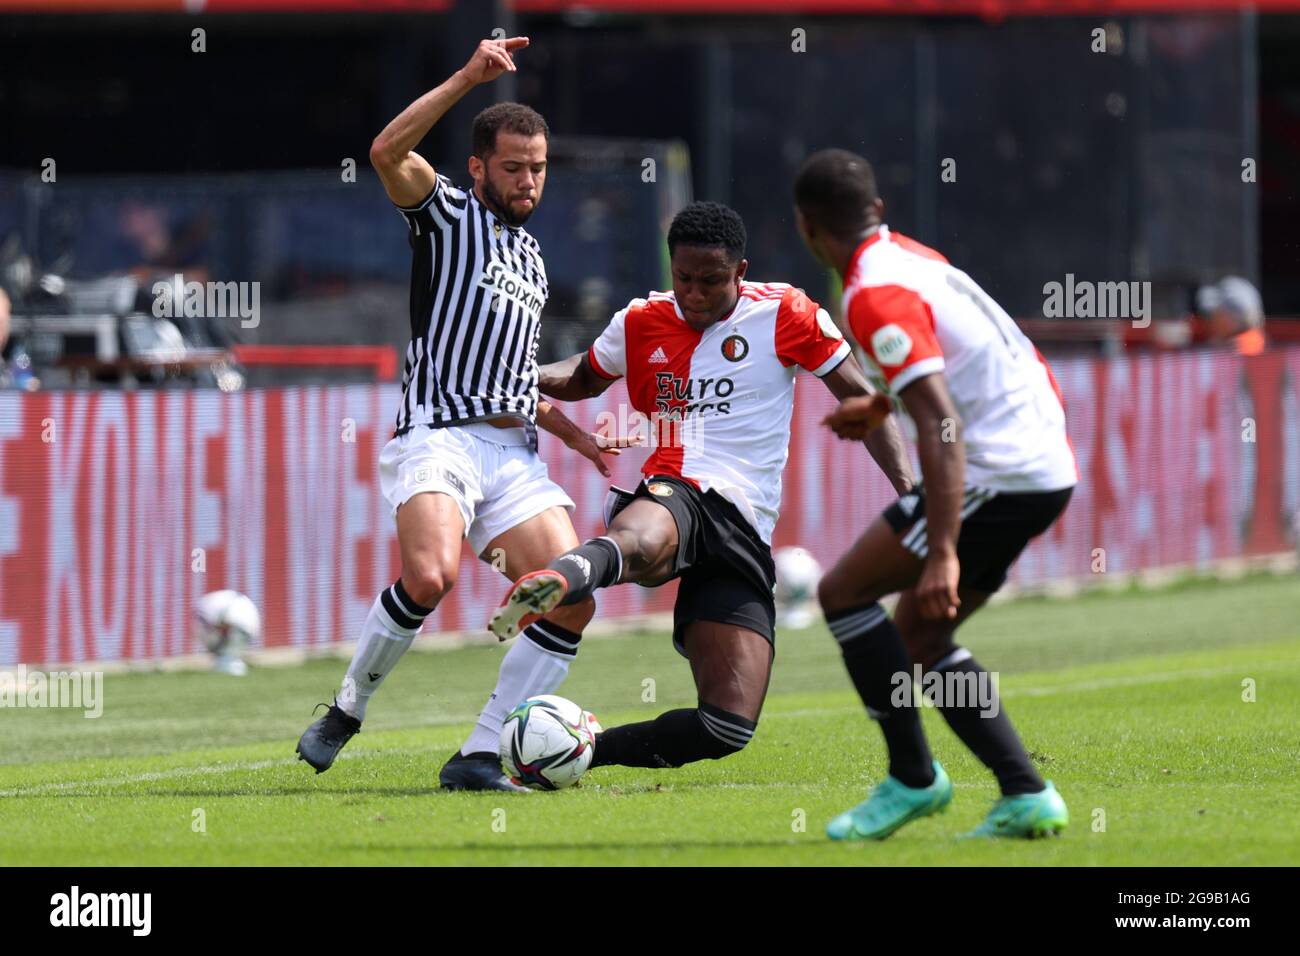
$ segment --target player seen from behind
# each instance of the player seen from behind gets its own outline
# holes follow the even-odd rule
[[[1058,832],[1068,823],[1066,806],[1051,784],[1040,778],[996,696],[996,689],[969,651],[955,644],[953,632],[1003,585],[1009,568],[1030,540],[1046,531],[1064,511],[1078,478],[1059,389],[1043,358],[1006,312],[969,277],[937,252],[888,229],[871,167],[864,158],[840,149],[811,155],[793,186],[799,232],[813,255],[843,277],[843,311],[854,334],[915,423],[922,484],[890,505],[820,582],[819,599],[854,685],[885,737],[890,774],[863,803],[834,819],[827,830],[832,839],[883,839],[908,822],[944,809],[953,796],[950,779],[931,755],[912,693],[912,662],[939,676],[939,688],[979,688],[979,694],[941,694],[935,704],[958,737],[995,775],[1003,794],[975,835],[1029,837]],[[860,438],[876,414],[866,399],[847,398],[826,421],[841,438]],[[901,593],[892,620],[878,602],[892,593]]]

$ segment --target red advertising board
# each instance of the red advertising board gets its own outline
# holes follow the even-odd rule
[[[209,391],[0,393],[0,665],[98,660],[149,660],[195,651],[189,615],[198,594],[227,586],[249,594],[263,611],[265,645],[308,648],[353,640],[375,594],[399,573],[392,517],[378,490],[377,457],[390,434],[397,393],[393,385],[276,388],[231,394]],[[1011,578],[1022,585],[1095,576],[1100,553],[1107,574],[1295,549],[1300,491],[1300,346],[1250,358],[1219,351],[1156,353],[1111,360],[1082,359],[1055,363],[1082,480],[1064,518],[1023,555]],[[777,545],[801,544],[829,565],[893,497],[862,445],[838,441],[817,425],[834,401],[816,378],[800,378]],[[426,624],[426,631],[478,629],[504,593],[505,578],[466,552],[457,586]],[[608,482],[586,461],[544,436],[542,450],[554,476],[576,501],[575,524],[583,537],[600,533],[600,509]],[[607,619],[671,608],[672,585],[655,591],[626,585],[601,592],[598,612]],[[618,386],[597,399],[567,410],[586,425],[629,420],[624,391]],[[623,455],[615,481],[631,488],[644,454]]]

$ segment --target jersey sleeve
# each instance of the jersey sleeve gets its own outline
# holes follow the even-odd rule
[[[784,366],[797,365],[820,377],[829,373],[849,355],[851,349],[826,311],[799,289],[791,288],[783,296],[778,310],[775,332],[775,345],[778,358]]]
[[[945,363],[936,335],[932,308],[915,290],[895,285],[883,285],[859,288],[848,302],[849,327],[867,354],[880,369],[891,390],[896,394],[921,377],[943,371]]]
[[[412,240],[434,234],[449,226],[462,217],[467,204],[467,195],[442,174],[435,174],[435,184],[421,203],[412,207],[396,207],[407,221]]]
[[[636,305],[645,300],[634,300],[629,305],[615,314],[601,334],[589,349],[588,360],[594,371],[604,379],[617,379],[627,374],[626,352],[626,327],[627,315]]]

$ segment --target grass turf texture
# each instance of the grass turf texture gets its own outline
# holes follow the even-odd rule
[[[1095,593],[1071,600],[1029,600],[987,608],[963,629],[963,641],[986,667],[1000,672],[1004,703],[1044,776],[1053,779],[1069,805],[1073,822],[1062,839],[1029,843],[959,841],[953,838],[978,824],[997,795],[994,782],[932,709],[925,713],[926,732],[957,788],[949,813],[909,825],[883,844],[831,844],[822,832],[830,817],[860,800],[885,771],[883,745],[853,692],[833,642],[821,626],[782,634],[771,691],[755,742],[737,756],[673,770],[599,768],[574,790],[526,795],[442,793],[436,789],[436,770],[463,738],[496,675],[499,647],[408,654],[372,705],[370,717],[330,772],[317,777],[292,750],[317,701],[330,698],[346,666],[340,660],[254,671],[244,680],[200,673],[106,675],[103,717],[88,721],[79,711],[0,709],[0,865],[241,864],[422,864],[1175,865],[1294,864],[1300,859],[1300,796],[1295,729],[1300,712],[1300,605],[1295,578],[1254,577],[1230,583],[1196,580],[1155,592]],[[688,668],[662,632],[588,641],[562,692],[593,710],[608,727],[695,702]],[[1255,680],[1256,703],[1242,701],[1244,678]],[[654,680],[655,702],[643,702],[647,679]],[[206,832],[194,832],[195,810],[202,810]]]

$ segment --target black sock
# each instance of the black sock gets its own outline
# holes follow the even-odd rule
[[[959,693],[944,693],[938,698],[942,705],[938,708],[953,731],[974,754],[994,773],[1004,796],[1041,792],[1046,785],[1031,764],[1024,748],[1006,713],[1002,709],[990,677],[965,649],[959,647],[937,664],[931,673],[972,675],[965,679],[965,689]],[[946,692],[953,682],[946,681],[943,686]]]
[[[698,709],[682,709],[666,712],[653,720],[612,728],[597,735],[592,767],[611,765],[658,768],[675,767],[703,759],[718,759],[740,751],[752,737],[757,723],[707,704],[701,704]]]
[[[559,604],[563,605],[577,603],[590,597],[594,590],[617,583],[622,571],[622,553],[613,540],[607,537],[598,537],[587,541],[582,545],[565,553],[548,565],[548,569],[556,571],[564,576],[568,585],[567,593]]]
[[[908,693],[906,703],[896,704],[896,690],[900,680],[913,681],[911,663],[900,633],[892,620],[878,602],[826,616],[833,635],[840,644],[846,667],[870,716],[877,721],[884,736],[889,755],[889,773],[908,787],[926,787],[934,782],[933,759],[922,729],[919,707],[911,706],[913,694]]]

